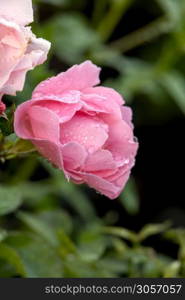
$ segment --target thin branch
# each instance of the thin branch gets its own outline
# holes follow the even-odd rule
[[[113,42],[109,45],[113,48],[115,48],[121,52],[126,52],[147,42],[161,35],[162,34],[170,32],[172,25],[166,17],[161,17],[156,20],[145,26]]]

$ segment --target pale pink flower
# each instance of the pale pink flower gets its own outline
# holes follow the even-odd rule
[[[50,47],[50,43],[42,38],[38,38],[32,33],[31,28],[26,26],[33,21],[33,12],[31,0],[0,0],[0,100],[3,94],[15,95],[16,91],[20,91],[24,88],[25,77],[27,72],[45,61]]]
[[[100,86],[94,87],[100,82],[99,77],[100,69],[89,61],[87,61],[81,64],[73,66],[69,70],[39,84],[33,93],[32,100],[25,102],[18,107],[15,114],[15,121],[14,125],[16,134],[21,138],[30,140],[36,147],[40,153],[56,166],[63,171],[67,178],[72,180],[77,183],[86,183],[101,193],[112,199],[118,197],[125,185],[129,177],[131,168],[133,167],[138,145],[134,138],[133,131],[133,126],[131,122],[131,112],[130,108],[123,106],[124,102],[120,94],[110,88]]]

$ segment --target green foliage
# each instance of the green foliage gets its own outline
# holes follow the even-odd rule
[[[22,197],[21,192],[17,187],[5,186],[0,186],[0,214],[1,216],[9,213],[12,212],[18,208],[21,204],[23,200]]]
[[[74,64],[83,60],[83,57],[89,52],[91,48],[95,47],[99,43],[99,39],[98,37],[88,24],[87,20],[80,15],[81,14],[62,14],[54,17],[51,21],[50,30],[52,30],[52,38],[53,48],[58,58],[65,61],[70,64]],[[57,33],[60,32],[60,34]]]
[[[10,135],[13,131],[13,115],[15,108],[13,104],[12,107],[8,108],[6,111],[6,117],[0,117],[0,135],[6,136]]]
[[[25,274],[24,277],[57,277],[62,276],[62,262],[57,254],[56,250],[47,243],[46,241],[32,233],[24,232],[15,233],[10,234],[6,241],[7,245],[13,250],[20,259],[21,264],[24,266],[24,270]],[[18,269],[14,275],[22,275]],[[11,254],[8,256],[11,257]]]
[[[167,229],[170,224],[153,224],[145,226],[139,233],[136,233],[124,228],[112,227],[106,227],[103,222],[97,219],[90,223],[79,222],[79,219],[73,220],[68,216],[64,225],[64,214],[59,210],[45,210],[35,213],[20,212],[14,217],[21,222],[18,226],[20,231],[10,231],[1,233],[3,240],[0,244],[0,264],[2,264],[4,269],[10,269],[13,276],[32,277],[59,277],[63,276],[68,277],[109,277],[126,276],[135,277],[139,276],[150,277],[166,277],[183,275],[184,261],[184,257],[179,261],[174,261],[170,258],[155,252],[153,249],[142,245],[143,241],[150,236],[166,231],[166,237],[173,237],[173,231]],[[181,241],[181,237],[184,233],[178,232],[177,242]],[[131,247],[126,241],[132,242]]]
[[[137,191],[137,188],[135,183],[133,179],[131,178],[130,178],[123,192],[120,197],[120,200],[123,206],[129,214],[134,215],[138,213],[139,211],[139,199]]]
[[[34,31],[38,36],[48,39],[53,43],[48,61],[28,74],[24,91],[13,97],[6,98],[9,107],[6,112],[8,119],[0,118],[0,169],[0,223],[0,277],[165,277],[185,277],[185,229],[172,229],[167,221],[161,224],[147,224],[138,232],[122,227],[116,226],[117,212],[109,211],[102,217],[91,197],[85,188],[67,182],[61,172],[36,155],[34,146],[28,142],[17,138],[13,131],[13,113],[17,104],[30,99],[32,91],[39,82],[59,72],[64,71],[67,67],[91,58],[95,63],[108,69],[110,76],[103,78],[103,84],[114,87],[124,95],[125,100],[135,107],[136,124],[142,125],[161,122],[185,113],[185,70],[184,66],[185,46],[185,21],[184,17],[185,7],[184,0],[161,0],[143,1],[121,0],[94,0],[89,4],[89,0],[34,0],[36,21],[33,25]],[[121,212],[128,214],[134,223],[141,208],[137,184],[132,177],[117,202]],[[139,8],[151,14],[150,5],[155,8],[152,21],[133,31],[127,31],[128,20],[126,13]],[[153,235],[158,243],[166,241],[177,246],[177,252],[171,257],[156,250],[152,239]],[[92,12],[87,8],[92,5]],[[127,33],[121,36],[122,30]],[[98,201],[102,201],[100,195]]]

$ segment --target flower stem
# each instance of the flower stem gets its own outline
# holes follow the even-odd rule
[[[107,41],[111,35],[115,28],[119,22],[121,18],[124,13],[132,3],[134,1],[132,0],[112,0],[112,2],[110,8],[110,9],[107,14],[102,20],[97,29],[97,30],[103,41]]]
[[[168,33],[171,29],[171,24],[167,19],[166,17],[161,17],[156,20],[134,32],[123,37],[111,43],[110,46],[118,50],[123,53],[134,48],[139,46],[155,38],[164,33]]]

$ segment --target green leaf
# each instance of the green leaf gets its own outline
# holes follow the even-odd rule
[[[132,242],[134,243],[137,242],[137,237],[136,233],[135,233],[132,231],[125,228],[119,227],[105,227],[103,230],[103,232],[109,234],[117,236]]]
[[[76,186],[72,183],[65,181],[61,182],[60,180],[60,183],[57,184],[61,194],[61,196],[66,196],[67,202],[84,220],[92,220],[96,218],[97,218],[96,215],[95,210],[90,200],[82,191],[78,186]]]
[[[52,230],[55,233],[62,229],[67,233],[65,234],[70,234],[72,230],[72,221],[68,213],[64,210],[60,208],[56,209],[58,210],[48,210],[42,211],[37,214],[37,216],[40,220],[48,225]]]
[[[108,277],[116,277],[119,275],[120,275],[119,277],[123,276],[124,275],[128,274],[129,269],[129,265],[128,261],[122,260],[124,259],[116,258],[115,255],[111,255],[110,257],[106,257],[101,259],[100,260],[98,263],[99,267],[106,271],[106,272],[110,272],[110,276]]]
[[[29,204],[30,207],[32,207],[36,208],[37,206],[43,198],[50,194],[55,192],[56,191],[54,186],[52,185],[50,181],[43,181],[41,182],[24,182],[20,184],[19,185],[19,189],[20,189],[22,194],[23,194],[27,204]]]
[[[164,273],[164,278],[174,278],[178,277],[178,276],[180,269],[181,265],[179,261],[175,261],[171,263],[165,268]]]
[[[0,258],[4,260],[14,267],[17,273],[17,275],[25,276],[25,271],[23,263],[18,253],[14,249],[3,243],[0,243]]]
[[[1,185],[0,188],[0,215],[5,215],[11,213],[17,209],[22,203],[23,202],[23,198],[21,192],[17,187]]]
[[[178,23],[181,18],[181,14],[183,2],[185,2],[182,0],[157,0],[160,5],[164,11],[171,22],[175,25]]]
[[[174,71],[170,73],[166,73],[161,80],[161,84],[166,90],[169,94],[175,101],[178,106],[185,115],[185,81],[184,77],[181,73],[177,71]]]
[[[11,121],[8,120],[2,117],[0,117],[0,132],[5,136],[7,136],[11,134],[13,130],[12,128],[12,124]]]
[[[125,252],[123,257],[124,261],[128,261],[129,265],[129,277],[161,277],[163,273],[164,267],[165,265],[166,267],[166,260],[165,262],[160,259],[156,256],[154,251],[152,248],[148,248],[139,246],[139,247],[130,248],[129,251]]]
[[[185,229],[183,228],[178,228],[176,229],[172,229],[167,231],[164,235],[166,238],[178,244],[182,245],[184,244],[185,246]]]
[[[66,255],[68,256],[69,254],[78,255],[77,253],[77,249],[75,245],[71,239],[64,231],[65,230],[60,229],[58,232],[58,236],[60,243],[60,251],[61,255],[65,257]]]
[[[13,115],[15,110],[15,106],[13,104],[12,106],[6,109],[6,114],[7,118],[0,117],[0,133],[1,133],[5,136],[7,136],[11,134],[12,134],[13,130]]]
[[[28,154],[32,152],[36,151],[35,147],[31,142],[27,140],[19,139],[15,144],[11,150],[11,152],[17,155],[17,154],[21,155],[26,154]]]
[[[0,242],[2,242],[7,236],[7,231],[3,229],[0,229]]]
[[[6,138],[3,146],[3,150],[1,154],[2,157],[4,157],[4,159],[10,159],[14,158],[19,155],[21,156],[30,154],[36,150],[34,146],[29,141],[16,138],[16,137],[13,133]]]
[[[0,278],[9,278],[13,277],[20,276],[16,270],[16,268],[5,259],[1,258],[0,259]]]
[[[88,26],[88,22],[84,17],[79,14],[73,14],[63,14],[56,17],[51,21],[51,25],[53,29],[53,33],[52,35],[54,48],[57,55],[60,59],[65,61],[70,64],[77,63],[83,61],[88,51],[97,44],[99,43],[99,39],[95,32]]]
[[[58,245],[57,233],[62,229],[63,230],[67,233],[71,233],[72,227],[71,220],[68,215],[65,211],[59,210],[54,211],[50,210],[52,211],[42,211],[38,213],[34,214],[29,213],[21,212],[18,213],[18,218],[23,222],[32,230],[45,239],[54,246]]]
[[[87,226],[80,234],[78,238],[78,250],[83,261],[95,261],[99,259],[103,254],[106,248],[107,244],[107,239],[102,234],[100,227],[96,225],[90,225],[92,226]]]
[[[130,177],[129,181],[126,186],[123,192],[120,196],[120,200],[122,204],[126,210],[129,214],[134,215],[138,213],[139,211],[139,197],[138,197],[136,185],[133,179],[131,178]]]
[[[164,236],[168,239],[172,241],[180,246],[179,251],[179,257],[181,261],[182,259],[183,265],[185,262],[185,229],[183,228],[178,228],[176,229],[172,229],[166,232]]]
[[[64,177],[63,173],[58,169],[52,167],[46,160],[40,159],[40,160],[42,164],[50,174],[53,178],[53,186],[55,190],[55,192],[60,194],[63,201],[66,201],[68,205],[70,205],[72,209],[76,211],[83,219],[88,221],[97,218],[96,216],[96,212],[89,198],[83,193],[82,189],[71,182],[68,182]]]
[[[161,233],[165,231],[169,228],[171,224],[170,222],[167,222],[163,224],[149,224],[145,225],[141,231],[140,231],[138,235],[138,239],[140,242],[144,240],[153,235],[155,235]]]
[[[156,79],[156,75],[151,65],[145,62],[140,60],[135,59],[132,61],[127,61],[125,64],[125,68],[122,69],[122,72],[124,72],[124,74],[113,80],[107,80],[106,82],[106,86],[110,86],[115,89],[119,92],[124,95],[124,98],[128,100],[126,101],[132,100],[133,96],[137,93],[140,92],[144,92],[146,88],[146,86],[150,85],[151,82]]]
[[[19,212],[17,216],[22,221],[29,227],[38,234],[42,237],[49,243],[54,246],[57,246],[58,244],[57,238],[52,230],[48,225],[47,223],[41,221],[39,217],[32,214],[28,213]]]
[[[47,277],[54,278],[63,276],[63,267],[62,262],[58,254],[57,250],[52,247],[47,241],[41,238],[35,234],[28,233],[26,232],[14,233],[8,235],[10,236],[6,239],[6,243],[16,251],[19,255],[23,264],[25,272],[25,277],[38,278],[42,277],[47,278]]]
[[[70,278],[94,278],[99,277],[97,278],[105,277],[109,277],[110,273],[109,273],[98,265],[98,263],[85,263],[79,259],[78,259],[74,256],[70,255],[66,261],[64,262],[65,270],[65,277]]]

